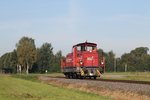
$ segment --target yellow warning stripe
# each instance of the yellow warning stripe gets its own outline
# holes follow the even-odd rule
[[[84,72],[82,68],[80,68],[81,77],[82,76],[84,76]]]
[[[96,71],[97,76],[100,76],[101,74],[99,70],[97,68]]]

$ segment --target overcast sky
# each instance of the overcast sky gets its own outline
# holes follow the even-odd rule
[[[112,50],[117,56],[121,56],[125,52],[127,53],[136,48],[142,46],[150,48],[150,0],[0,0],[0,56],[7,52],[13,51],[16,47],[15,46],[21,37],[25,36],[32,37],[35,41],[37,47],[39,47],[45,42],[51,43],[54,48],[54,53],[61,49],[64,55],[69,52],[71,52],[71,48],[74,44],[87,41],[90,42],[94,42],[98,44],[98,48],[102,48],[103,50],[107,52]]]

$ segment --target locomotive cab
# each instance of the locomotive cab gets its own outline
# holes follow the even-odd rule
[[[62,72],[66,75],[64,76],[70,77],[74,77],[78,78],[78,77],[82,78],[89,77],[89,78],[94,77],[92,78],[96,79],[96,77],[100,77],[103,67],[101,66],[101,62],[99,62],[100,57],[97,50],[97,44],[93,43],[86,42],[84,43],[80,43],[76,45],[73,46],[73,50],[71,54],[70,52],[62,62],[61,67],[62,65]],[[103,66],[104,64],[104,58],[103,60]]]

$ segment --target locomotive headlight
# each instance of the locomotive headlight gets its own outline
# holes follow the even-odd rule
[[[80,65],[84,64],[83,63],[81,59],[80,61]]]

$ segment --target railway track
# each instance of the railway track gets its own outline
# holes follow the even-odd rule
[[[84,79],[80,79],[83,80],[96,81],[100,81],[109,82],[113,82],[126,83],[140,84],[150,85],[150,81],[142,81],[128,80],[121,80],[107,79],[90,79],[86,78]],[[68,78],[60,76],[49,76],[47,77],[54,78],[61,78],[70,79],[72,78]],[[74,78],[74,80],[75,80],[75,79]]]
[[[96,79],[98,80],[92,79],[71,79],[61,76],[40,76],[39,79],[47,83],[53,84],[59,86],[61,86],[69,88],[78,89],[84,91],[89,91],[89,92],[98,94],[99,92],[102,96],[103,94],[105,95],[112,96],[118,100],[124,100],[124,98],[128,98],[125,100],[149,100],[150,94],[150,82],[146,81],[140,81],[122,80],[104,79]],[[136,99],[133,99],[134,98]]]
[[[107,79],[100,79],[96,80],[99,81],[112,82],[116,82],[129,83],[139,84],[143,84],[150,85],[150,82],[148,81],[140,81],[128,80],[119,80]]]

